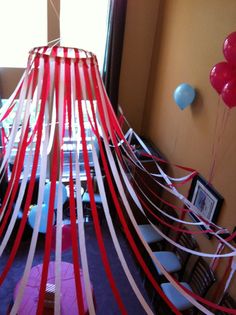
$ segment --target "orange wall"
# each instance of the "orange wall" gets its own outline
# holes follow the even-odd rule
[[[236,107],[229,111],[211,86],[209,80],[209,73],[214,64],[224,59],[222,51],[222,44],[227,35],[236,29],[236,22],[235,18],[236,4],[235,0],[229,0],[225,3],[221,0],[208,1],[202,0],[195,1],[183,0],[165,0],[163,12],[160,38],[156,38],[156,44],[157,48],[154,52],[147,102],[145,110],[146,113],[143,126],[143,133],[159,146],[170,161],[190,166],[198,170],[204,177],[209,178],[209,173],[212,163],[212,147],[214,143],[217,149],[215,173],[212,184],[221,192],[225,199],[224,215],[221,216],[219,222],[232,228],[236,223],[233,209],[236,202],[235,186],[236,170],[235,160],[236,146],[234,139],[236,132]],[[181,82],[186,82],[194,86],[197,92],[197,98],[193,105],[181,111],[175,103],[172,96],[175,89]],[[222,131],[224,111],[227,117],[227,122]],[[219,124],[215,135],[216,118],[219,117]],[[218,139],[220,136],[220,144]]]
[[[146,1],[142,0],[128,0],[126,19],[123,54],[121,73],[120,77],[119,102],[124,111],[125,115],[135,130],[140,131],[144,113],[144,109],[148,83],[149,74],[156,28],[156,23],[158,15],[159,0],[150,0]]]
[[[235,17],[236,7],[236,0],[200,0],[196,1],[190,0],[164,0],[161,9],[161,19],[156,37],[149,82],[142,133],[153,141],[166,156],[170,162],[192,167],[197,170],[207,179],[213,162],[212,149],[214,144],[217,152],[215,160],[216,164],[212,181],[213,186],[221,193],[225,200],[219,219],[217,223],[227,228],[231,231],[236,224],[235,216],[236,194],[236,165],[235,161],[236,153],[236,108],[228,110],[215,91],[211,86],[209,80],[209,73],[213,65],[223,60],[222,46],[224,40],[228,34],[236,30],[236,21]],[[186,82],[192,85],[197,90],[197,98],[193,105],[181,111],[175,103],[172,96],[175,89],[181,82]],[[202,250],[213,250],[212,242],[202,238],[201,244]],[[182,190],[186,195],[188,187]],[[218,125],[215,132],[217,117]],[[222,120],[225,114],[226,120]]]

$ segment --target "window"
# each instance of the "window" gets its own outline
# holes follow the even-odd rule
[[[60,37],[60,44],[63,46],[76,47],[90,51],[96,54],[100,69],[102,69],[105,51],[108,23],[108,14],[111,0],[49,0],[11,0],[13,1],[0,0],[0,9],[2,13],[0,21],[1,51],[0,49],[0,67],[20,67],[25,68],[27,62],[28,52],[34,47],[47,45],[48,39],[55,39]],[[4,123],[3,126],[8,136],[12,127],[15,115],[14,110]],[[16,155],[20,132],[17,136],[15,146],[11,154],[11,161],[13,162]],[[65,144],[63,148],[65,155],[65,160],[68,160],[70,149],[65,136]],[[84,156],[80,155],[81,172],[85,173],[82,167]],[[89,157],[91,163],[92,161],[91,147],[88,144]],[[88,127],[86,131],[86,136],[89,137]],[[60,23],[59,21],[57,12],[60,12]],[[9,30],[5,25],[10,25]],[[66,169],[66,177],[69,169]],[[58,7],[60,1],[60,11]]]
[[[108,19],[108,11],[111,0],[60,0],[60,23],[58,17],[51,21],[47,22],[48,17],[55,18],[56,2],[58,1],[49,0],[49,6],[46,0],[14,0],[8,1],[4,0],[0,0],[0,12],[1,10],[0,29],[1,46],[0,55],[0,67],[17,68],[25,68],[27,63],[28,51],[34,47],[47,45],[48,39],[55,35],[55,29],[59,28],[59,34],[55,37],[60,37],[62,46],[75,47],[91,51],[97,55],[99,66],[102,70],[105,48]]]
[[[47,41],[47,0],[14,0],[8,1],[4,0],[0,0],[0,9],[1,13],[0,24],[0,36],[1,40],[0,59],[0,67],[5,67],[14,68],[20,67],[25,68],[27,63],[28,50],[36,46],[46,45]]]
[[[76,47],[90,51],[96,54],[98,61],[99,67],[101,70],[103,66],[108,20],[108,12],[110,0],[99,0],[101,1],[93,0],[61,0],[60,20],[61,46]]]
[[[86,107],[86,103],[82,102],[83,119],[85,128],[87,145],[89,160],[90,167],[94,166],[93,162],[92,151],[92,145],[88,143],[91,140],[95,141],[96,145],[95,145],[98,150],[95,136],[91,133],[90,124],[88,118],[89,114],[92,123],[94,123],[94,121],[92,117],[91,107],[89,101],[87,104],[88,114],[88,115],[87,115]],[[69,161],[70,151],[74,151],[76,147],[76,139],[72,140],[68,137],[68,129],[66,129],[65,132],[65,136],[63,140],[64,143],[62,148],[64,152],[63,177],[64,182],[69,180]],[[82,143],[80,143],[80,149],[81,151],[79,155],[79,160],[80,174],[81,178],[86,178],[85,175],[84,161],[82,149]],[[72,158],[73,162],[73,167],[75,170],[75,157],[73,154]],[[97,106],[96,102],[94,102],[94,108],[96,112]]]
[[[64,152],[63,177],[63,181],[68,182],[69,178],[69,164],[70,152],[75,150],[77,143],[77,138],[70,139],[69,136],[68,128],[66,128],[65,133],[63,140],[63,144],[62,149]],[[94,122],[91,111],[91,107],[89,103],[85,104],[85,102],[82,102],[83,120],[85,122],[86,138],[88,142],[87,146],[90,166],[93,166],[92,150],[92,146],[88,143],[91,140],[95,141],[95,136],[91,134],[90,125],[88,118],[89,115],[92,122]],[[4,129],[4,134],[6,138],[4,142],[8,140],[12,128],[16,113],[18,105],[18,100],[16,100],[16,104],[12,111],[6,119],[2,122],[2,126]],[[9,161],[9,171],[11,173],[14,162],[16,156],[21,134],[21,125],[18,132],[17,132],[13,147]],[[79,162],[81,178],[85,178],[85,171],[84,166],[83,153],[81,152],[79,156]],[[36,111],[33,108],[30,121],[30,126],[34,127],[36,120]],[[25,163],[28,158],[29,146],[26,150]],[[40,158],[37,170],[37,176],[40,172],[40,163],[41,159]],[[73,169],[75,169],[75,155],[72,156],[73,162]],[[8,100],[3,99],[1,104],[3,104]],[[97,105],[95,101],[94,106],[96,112]],[[34,145],[36,141],[36,137],[35,136],[33,141]],[[25,110],[23,108],[22,117],[23,118]],[[82,152],[82,144],[80,144],[80,149]],[[86,106],[89,113],[87,116]],[[66,125],[68,126],[68,121]],[[7,174],[10,176],[10,173]],[[44,132],[43,137],[44,139]],[[78,132],[78,130],[75,131]]]

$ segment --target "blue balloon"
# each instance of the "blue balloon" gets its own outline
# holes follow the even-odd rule
[[[48,182],[45,186],[44,190],[44,194],[43,201],[45,204],[49,205],[49,201],[51,185],[51,182]],[[67,192],[66,188],[63,183],[62,186],[62,204],[64,204],[67,199]],[[56,190],[54,202],[54,209],[56,209],[57,208],[58,196],[59,182],[56,182]]]
[[[46,233],[47,226],[48,210],[48,206],[47,204],[43,204],[42,207],[41,217],[40,221],[39,232],[44,233]],[[33,206],[29,212],[28,217],[28,222],[31,227],[34,228],[35,222],[38,206],[36,205],[34,206]],[[54,219],[53,221],[55,221],[55,216]]]
[[[182,110],[192,103],[195,97],[195,91],[193,88],[193,87],[186,83],[182,83],[175,89],[174,94],[173,96],[175,101],[180,108]]]

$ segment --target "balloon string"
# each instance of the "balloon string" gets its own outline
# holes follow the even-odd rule
[[[179,134],[179,124],[178,124],[174,139],[173,144],[172,153],[171,151],[171,156],[173,156],[175,152],[178,140]]]
[[[226,126],[228,122],[229,116],[229,108],[224,107],[223,115],[221,121],[221,125],[218,127],[216,128],[218,129],[215,135],[215,138],[218,133],[217,140],[214,145],[214,152],[211,169],[209,177],[209,182],[211,183],[215,174],[216,166],[217,159],[219,159],[219,153],[220,153],[219,149],[222,143],[223,136],[225,132]],[[219,113],[220,112],[218,112],[217,117]],[[218,121],[218,116],[217,119]]]
[[[217,112],[215,124],[213,138],[212,150],[211,155],[211,161],[212,159],[209,175],[209,184],[212,181],[213,171],[215,167],[216,153],[216,140],[215,140],[217,136],[218,131],[217,133],[219,122],[220,110],[220,97],[218,98],[217,107]]]
[[[223,127],[222,133],[224,133],[226,126],[228,122],[230,109],[227,107],[225,110],[224,122]]]
[[[219,140],[218,146],[219,148],[222,143],[223,136],[228,122],[229,116],[229,108],[225,108],[224,111],[222,122],[221,135],[221,137],[219,137]],[[218,149],[218,151],[217,158],[219,161],[219,157],[220,153]],[[223,154],[225,154],[225,151],[223,151]],[[213,172],[213,173],[215,172],[215,168]],[[214,176],[214,174],[212,175]],[[221,157],[222,159],[222,156]]]

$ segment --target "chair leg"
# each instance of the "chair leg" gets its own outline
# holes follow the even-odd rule
[[[143,282],[143,283],[145,290],[146,291],[149,298],[151,305],[153,302],[155,292],[153,286],[149,280],[150,279],[145,278],[147,277],[145,275]]]
[[[160,242],[150,243],[149,245],[153,252],[158,251],[159,251],[163,250],[163,246],[162,241],[158,241]]]
[[[84,206],[84,211],[83,209],[84,219],[84,223],[91,223],[92,221],[92,215],[90,207],[89,207],[85,205]]]
[[[174,315],[174,314],[171,310],[165,303],[157,293],[155,292],[152,302],[152,306],[156,314],[161,315]]]

